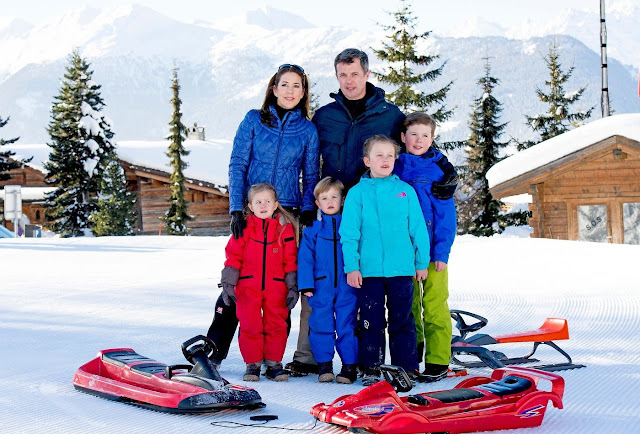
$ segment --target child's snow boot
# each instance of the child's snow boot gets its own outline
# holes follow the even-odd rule
[[[333,382],[334,380],[333,366],[332,361],[327,362],[322,362],[318,363],[318,382]]]
[[[281,362],[275,362],[267,360],[266,362],[267,368],[264,375],[271,380],[280,382],[284,381],[288,381],[289,376],[285,370],[284,370]]]
[[[336,376],[335,381],[338,383],[346,384],[350,384],[354,383],[357,379],[358,373],[357,368],[357,364],[343,364],[340,373]]]
[[[425,363],[425,367],[424,371],[417,376],[417,381],[427,383],[435,382],[440,380],[446,378],[448,371],[448,365],[442,365],[429,363]]]
[[[260,373],[261,365],[260,363],[249,363],[246,365],[246,369],[242,379],[245,381],[259,381],[260,377]]]

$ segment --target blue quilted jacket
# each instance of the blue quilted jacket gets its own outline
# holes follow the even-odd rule
[[[320,150],[323,160],[322,177],[332,176],[342,181],[347,190],[358,182],[365,171],[362,152],[364,142],[367,138],[379,134],[383,134],[391,137],[395,140],[399,140],[404,116],[398,107],[384,100],[385,91],[367,82],[367,95],[372,94],[366,102],[365,111],[355,119],[352,118],[345,104],[345,97],[340,93],[329,94],[336,101],[322,107],[316,111],[312,120],[317,126],[320,139]]]
[[[318,133],[313,123],[302,117],[299,110],[287,112],[281,121],[278,117],[274,107],[270,107],[274,118],[275,127],[270,127],[261,122],[259,110],[250,110],[239,126],[234,139],[229,168],[229,212],[243,210],[249,186],[266,181],[274,186],[278,194],[281,205],[288,207],[301,207],[301,210],[314,210],[313,190],[319,179],[319,166]],[[302,172],[302,195],[300,190],[299,181]]]
[[[437,261],[448,263],[449,254],[455,237],[457,220],[455,206],[453,198],[442,200],[433,196],[431,192],[432,182],[441,181],[444,173],[442,168],[446,158],[438,149],[430,148],[427,152],[420,156],[405,153],[401,154],[395,163],[394,170],[398,177],[412,186],[416,192],[422,209],[431,242],[430,257],[432,262]]]

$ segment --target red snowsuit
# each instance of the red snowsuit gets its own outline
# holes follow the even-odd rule
[[[239,341],[240,350],[245,363],[261,363],[264,359],[281,363],[286,346],[288,309],[286,303],[288,292],[285,282],[285,274],[297,270],[297,248],[292,224],[286,224],[283,229],[277,219],[261,219],[251,214],[247,219],[247,226],[241,238],[235,239],[232,235],[225,249],[226,255],[225,267],[229,265],[240,270],[238,282],[235,288],[236,297],[237,315],[240,324]]]

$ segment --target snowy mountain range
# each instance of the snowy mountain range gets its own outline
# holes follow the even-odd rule
[[[329,93],[338,89],[333,69],[333,59],[340,50],[354,45],[370,53],[372,71],[381,71],[383,67],[371,51],[380,45],[385,33],[365,33],[342,27],[315,27],[300,17],[268,7],[248,13],[241,18],[215,23],[196,22],[189,24],[175,20],[142,6],[132,6],[103,9],[84,7],[35,27],[19,19],[0,24],[0,116],[12,118],[0,133],[3,138],[20,136],[20,143],[42,143],[47,141],[46,127],[50,118],[50,107],[58,90],[69,54],[75,46],[91,61],[94,81],[102,86],[102,95],[106,103],[105,113],[113,120],[117,140],[159,140],[166,136],[171,113],[170,97],[171,70],[178,66],[184,123],[190,125],[195,122],[206,128],[207,139],[232,139],[238,124],[249,109],[260,106],[268,79],[281,63],[298,63],[309,72],[321,105],[330,102]],[[477,34],[501,34],[505,36],[475,36],[462,32],[446,36],[432,35],[422,49],[447,61],[441,80],[423,86],[430,93],[451,80],[455,81],[446,102],[448,107],[455,107],[454,118],[440,129],[444,140],[463,139],[468,135],[467,122],[472,101],[480,94],[476,82],[483,73],[486,56],[490,58],[493,75],[502,80],[495,93],[504,106],[502,121],[509,122],[507,136],[526,139],[530,132],[524,124],[524,117],[545,111],[535,95],[535,87],[543,87],[548,74],[543,58],[554,38],[559,46],[564,71],[574,65],[575,71],[565,90],[569,92],[589,86],[576,110],[596,106],[595,116],[600,117],[600,66],[598,33],[593,44],[591,31],[576,14],[548,23],[567,35],[529,37],[520,40],[510,29],[490,29],[490,23],[477,23]],[[628,24],[640,22],[640,8],[630,4],[630,8],[607,16],[610,36],[620,27],[628,31],[624,44],[609,52],[609,84],[611,104],[616,113],[640,112],[637,84],[640,56],[632,44],[640,39],[640,26]]]

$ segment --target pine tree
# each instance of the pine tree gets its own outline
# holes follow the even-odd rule
[[[572,125],[576,127],[591,116],[594,106],[586,111],[570,112],[570,106],[578,101],[587,87],[582,87],[577,92],[565,93],[564,87],[576,67],[571,67],[565,74],[562,70],[562,66],[559,60],[559,50],[555,41],[549,48],[548,55],[544,59],[549,71],[549,80],[544,82],[548,88],[548,93],[543,92],[540,88],[536,87],[536,92],[540,100],[549,106],[546,112],[533,117],[525,116],[528,124],[539,137],[538,141],[530,140],[522,143],[518,142],[518,150],[524,149],[568,131]]]
[[[1,147],[5,145],[14,143],[20,138],[18,137],[10,139],[4,139],[0,138],[0,181],[5,181],[10,179],[12,177],[7,173],[11,170],[21,167],[21,162],[13,160],[9,161],[9,158],[16,154],[10,150],[2,151]],[[2,119],[0,116],[0,128],[4,127],[8,122],[10,118]]]
[[[172,118],[170,124],[170,133],[167,137],[170,142],[169,149],[166,155],[171,159],[171,165],[173,170],[170,178],[171,182],[170,186],[171,196],[169,200],[170,204],[170,208],[162,218],[165,223],[165,227],[170,235],[188,235],[187,222],[195,219],[188,214],[188,207],[185,198],[185,190],[183,169],[187,168],[188,164],[182,160],[182,156],[188,155],[190,151],[186,151],[183,145],[186,129],[181,120],[182,115],[181,110],[181,101],[179,97],[180,84],[179,86],[177,69],[174,69],[173,74],[172,88],[173,94],[171,101],[173,108]]]
[[[392,25],[380,25],[385,30],[391,33],[385,37],[391,42],[383,42],[383,49],[374,51],[377,57],[388,64],[386,74],[374,72],[374,76],[380,81],[394,86],[396,90],[386,95],[388,100],[396,105],[405,113],[418,110],[428,112],[436,121],[441,122],[446,120],[453,114],[452,110],[448,110],[443,103],[453,83],[452,81],[434,93],[428,94],[417,89],[417,85],[421,83],[435,80],[441,75],[446,62],[434,69],[419,73],[412,69],[412,65],[421,70],[427,68],[441,56],[437,55],[419,55],[416,51],[416,47],[419,41],[428,39],[430,31],[418,34],[415,30],[417,20],[410,8],[410,4],[406,0],[402,0],[400,10],[390,13],[396,23]],[[430,108],[435,105],[440,106],[434,111]]]
[[[97,204],[91,199],[99,192],[102,175],[102,168],[107,167],[103,160],[115,149],[112,140],[111,121],[100,113],[105,105],[100,94],[100,86],[93,82],[89,63],[75,50],[70,56],[59,94],[55,99],[51,112],[51,120],[48,127],[48,132],[51,138],[49,160],[44,166],[47,171],[46,178],[48,184],[56,184],[58,188],[47,196],[45,210],[51,229],[64,237],[81,236],[90,233],[90,215],[97,210]]]
[[[490,168],[502,159],[500,156],[501,150],[508,146],[509,142],[499,142],[507,123],[499,124],[498,122],[502,107],[501,103],[493,96],[493,92],[500,80],[491,75],[489,59],[485,57],[486,63],[484,76],[477,81],[484,93],[480,97],[474,100],[473,109],[469,124],[471,131],[465,150],[467,155],[467,164],[463,174],[464,184],[462,190],[468,194],[469,200],[467,215],[469,219],[467,232],[477,236],[489,236],[503,231],[499,219],[501,208],[501,202],[493,198],[489,190],[486,174]]]
[[[135,193],[127,190],[124,171],[118,160],[117,156],[114,151],[104,160],[106,165],[101,181],[99,195],[94,199],[98,209],[90,217],[93,232],[97,236],[122,236],[134,234],[137,218],[137,213],[135,209],[136,201]]]

